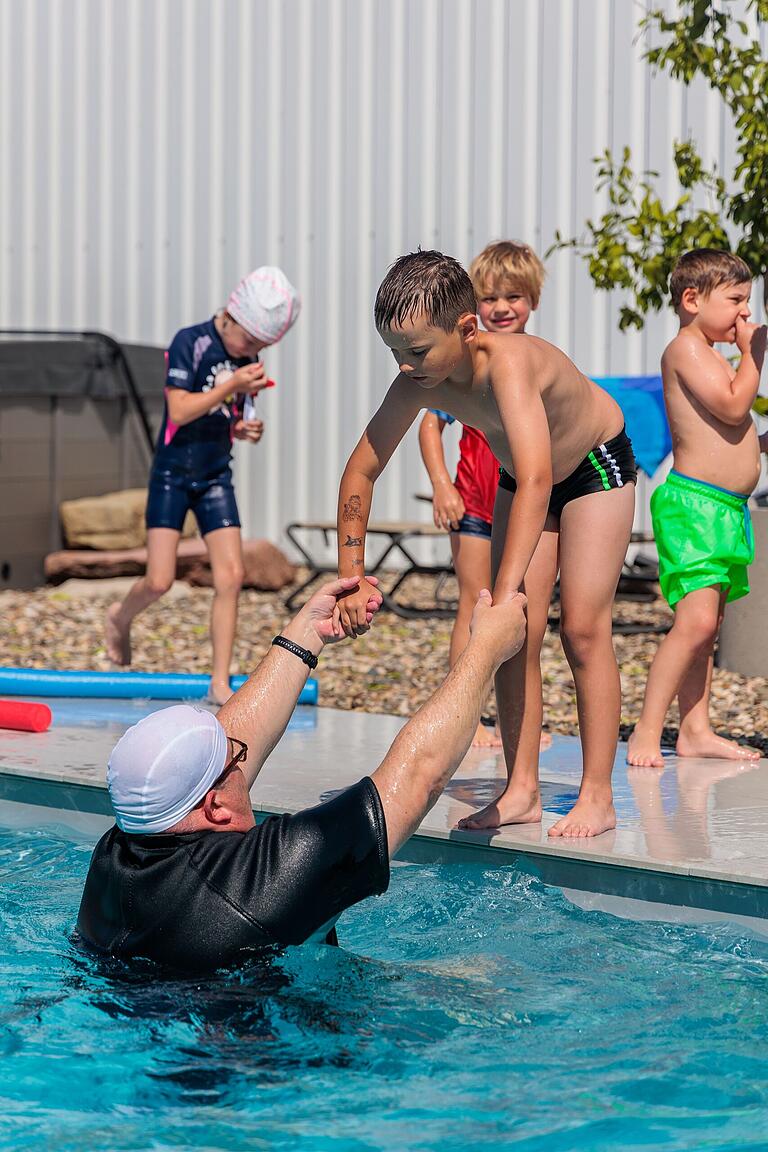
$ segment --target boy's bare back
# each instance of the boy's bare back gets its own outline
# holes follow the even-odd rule
[[[675,469],[688,476],[745,495],[751,493],[758,481],[760,472],[760,452],[757,432],[753,419],[733,390],[736,372],[720,352],[688,327],[682,329],[666,348],[661,362],[665,402],[672,438]],[[736,341],[743,355],[749,355],[753,339],[761,339],[757,325],[742,323]]]
[[[448,379],[430,390],[430,405],[448,412],[459,420],[484,432],[496,457],[510,474],[515,475],[509,437],[503,421],[503,412],[506,407],[513,421],[524,435],[527,413],[543,406],[550,437],[553,481],[557,483],[571,474],[589,452],[618,433],[624,424],[621,410],[611,397],[581,373],[566,355],[548,341],[526,334],[478,333],[473,352],[473,377],[470,389]]]

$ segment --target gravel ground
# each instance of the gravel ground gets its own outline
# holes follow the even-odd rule
[[[451,620],[427,619],[408,621],[383,612],[370,633],[353,644],[346,642],[325,650],[318,672],[323,705],[363,711],[409,715],[439,684],[446,667]],[[122,596],[130,581],[71,581],[59,587],[26,592],[0,591],[0,661],[3,665],[63,669],[109,669],[102,638],[104,610],[109,603]],[[211,591],[176,583],[171,594],[134,621],[132,666],[134,670],[204,672],[209,668],[208,617]],[[768,679],[747,678],[716,668],[712,696],[713,725],[718,731],[750,742],[768,754]],[[246,591],[242,594],[235,662],[238,671],[247,672],[256,663],[286,619],[282,595]],[[578,730],[573,683],[556,633],[547,634],[542,660],[544,687],[545,727],[555,733],[576,734]],[[626,736],[640,709],[647,670],[660,636],[647,634],[614,637],[623,686],[622,735]],[[616,622],[641,621],[649,626],[670,622],[672,616],[661,599],[644,603],[619,599],[614,607]],[[670,711],[668,737],[673,739],[677,713]],[[494,702],[489,700],[488,715],[494,715]]]

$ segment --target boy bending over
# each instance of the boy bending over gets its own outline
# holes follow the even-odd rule
[[[461,824],[467,828],[491,828],[507,823],[538,823],[543,815],[537,773],[542,710],[540,653],[554,581],[561,566],[561,632],[576,684],[583,755],[583,780],[574,809],[550,829],[550,835],[593,836],[615,826],[611,777],[617,742],[620,707],[620,681],[611,636],[611,606],[630,535],[634,508],[635,463],[619,406],[554,346],[534,336],[480,332],[472,283],[458,261],[430,250],[403,256],[393,265],[378,291],[375,307],[376,328],[396,359],[399,372],[349,460],[341,481],[338,513],[340,574],[364,576],[364,546],[374,484],[419,411],[428,404],[483,432],[502,467],[493,520],[494,601],[512,598],[523,586],[528,599],[528,637],[519,654],[500,668],[496,678],[497,705],[509,780],[501,796]],[[364,579],[340,604],[340,620],[347,635],[367,631],[368,601],[381,595]]]
[[[480,590],[491,585],[491,535],[494,506],[499,477],[499,465],[482,431],[463,425],[455,483],[446,468],[442,439],[443,428],[455,419],[446,413],[430,410],[423,416],[419,430],[421,454],[433,488],[433,513],[436,526],[450,532],[451,551],[459,590],[459,601],[450,643],[449,663],[452,668],[468,643],[470,621]],[[545,269],[530,246],[512,241],[499,241],[488,245],[471,263],[469,274],[477,299],[477,311],[486,331],[516,333],[523,332],[530,315],[538,306]],[[473,741],[474,746],[497,746],[501,744],[500,732],[480,723]]]
[[[726,603],[749,593],[747,568],[755,555],[747,501],[759,478],[761,445],[750,411],[757,393],[766,344],[766,327],[748,323],[752,273],[741,259],[724,251],[703,249],[683,254],[672,272],[669,291],[681,325],[678,334],[667,347],[661,361],[666,409],[673,439],[673,469],[651,498],[652,521],[659,554],[659,578],[663,594],[675,612],[674,626],[661,643],[650,669],[641,716],[629,742],[628,763],[640,766],[663,766],[660,744],[665,715],[674,697],[678,696],[680,719],[677,754],[681,756],[758,759],[760,753],[715,735],[709,723],[709,705],[714,649]],[[742,359],[735,372],[713,344],[736,343]]]

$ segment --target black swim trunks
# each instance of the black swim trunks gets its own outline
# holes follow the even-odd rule
[[[102,837],[94,850],[76,925],[81,937],[97,950],[119,958],[145,957],[177,970],[203,974],[256,954],[302,943],[322,929],[329,930],[340,913],[367,896],[384,892],[390,880],[385,819],[378,792],[368,776],[325,803],[293,815],[272,816],[247,832],[199,832],[183,834],[129,835],[114,827]]]
[[[596,446],[570,475],[553,486],[549,504],[549,512],[559,517],[566,503],[585,495],[622,487],[637,480],[637,468],[631,442],[624,427],[619,434],[603,444]],[[502,467],[500,471],[499,487],[514,493],[517,487],[515,479]]]

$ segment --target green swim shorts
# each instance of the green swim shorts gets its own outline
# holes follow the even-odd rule
[[[749,591],[747,568],[754,558],[754,543],[747,497],[687,476],[672,470],[663,484],[656,489],[651,498],[651,515],[659,557],[659,579],[663,595],[671,607],[692,591],[718,585],[727,591],[727,602],[747,595]]]

